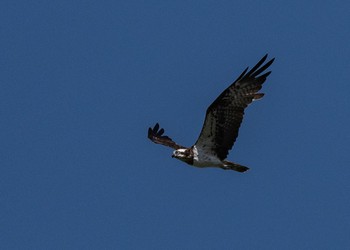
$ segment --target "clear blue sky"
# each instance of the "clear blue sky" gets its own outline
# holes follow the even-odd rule
[[[348,249],[350,245],[350,97],[350,1],[342,1],[139,1],[15,1],[3,0],[0,4],[0,115],[0,203],[0,249]],[[158,122],[165,128],[168,135],[181,144],[191,146],[197,138],[208,106],[247,66],[252,66],[266,53],[276,58],[271,74],[263,89],[265,97],[248,108],[238,139],[228,159],[249,166],[251,170],[245,174],[217,169],[196,169],[171,158],[171,150],[151,143],[146,136],[148,127]]]

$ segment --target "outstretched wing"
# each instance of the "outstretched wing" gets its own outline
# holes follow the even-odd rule
[[[271,71],[265,73],[261,75],[273,62],[274,58],[263,65],[268,55],[265,55],[247,74],[248,68],[246,68],[238,78],[228,88],[224,90],[216,100],[211,104],[207,110],[205,119],[202,130],[196,143],[197,149],[204,151],[209,154],[216,155],[219,159],[224,160],[227,156],[229,151],[232,147],[238,135],[239,128],[243,119],[244,113],[244,109],[254,100],[262,98],[264,94],[262,93],[257,93],[262,87],[262,85]]]
[[[159,129],[160,128],[158,123],[156,123],[156,125],[152,128],[154,129],[150,128],[148,130],[148,138],[155,143],[170,147],[175,149],[184,148],[186,147],[184,147],[175,143],[172,139],[167,136],[163,135],[164,131],[164,129],[163,128]]]

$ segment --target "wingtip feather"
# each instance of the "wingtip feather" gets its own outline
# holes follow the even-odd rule
[[[265,94],[263,93],[256,93],[253,98],[253,101],[261,99]]]
[[[152,137],[152,133],[153,131],[151,127],[149,127],[148,132],[148,138],[151,139]]]
[[[161,136],[162,134],[163,136],[164,130],[163,128],[162,128],[158,131],[157,135]]]
[[[157,122],[153,129],[154,131],[158,131],[159,127],[159,123]]]

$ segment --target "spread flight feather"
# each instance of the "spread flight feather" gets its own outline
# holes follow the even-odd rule
[[[266,79],[270,75],[271,71],[263,73],[273,62],[274,58],[264,64],[267,58],[266,54],[251,70],[245,69],[237,79],[217,97],[215,101],[208,107],[201,132],[196,142],[192,147],[188,148],[177,144],[169,137],[164,135],[164,129],[160,127],[158,123],[152,128],[148,128],[148,138],[155,143],[170,147],[174,149],[173,157],[177,158],[191,165],[199,167],[207,167],[211,166],[226,169],[230,169],[242,172],[246,171],[248,168],[226,160],[229,150],[231,150],[238,136],[239,129],[243,119],[245,109],[253,100],[257,100],[263,97],[264,93],[258,93]]]

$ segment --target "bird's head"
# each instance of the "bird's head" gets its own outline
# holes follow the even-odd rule
[[[182,161],[192,165],[193,163],[193,155],[190,149],[182,148],[183,149],[178,149],[174,151],[173,150],[172,158],[176,158]]]

